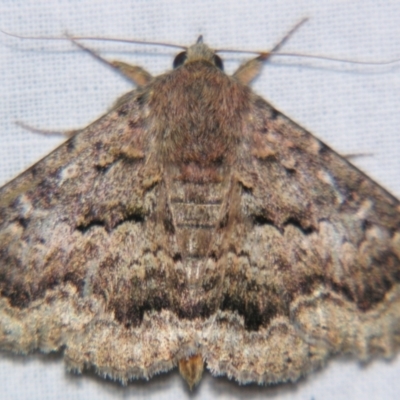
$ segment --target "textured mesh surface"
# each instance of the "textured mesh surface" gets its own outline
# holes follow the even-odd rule
[[[208,45],[223,48],[268,50],[301,18],[310,16],[310,20],[287,44],[283,50],[375,61],[400,57],[400,2],[379,0],[350,1],[318,0],[210,1],[109,1],[103,0],[89,1],[0,0],[0,29],[24,35],[45,35],[60,36],[66,31],[72,34],[156,40],[189,45],[202,33]],[[264,68],[262,76],[253,84],[254,89],[277,107],[342,154],[371,154],[353,160],[357,165],[394,194],[400,198],[400,95],[400,66],[364,66],[303,59],[277,57]],[[67,42],[53,41],[23,41],[0,34],[1,123],[0,144],[0,184],[5,182],[45,155],[63,141],[58,137],[38,135],[17,127],[16,120],[41,129],[61,131],[83,127],[106,111],[116,98],[131,88],[129,83],[109,69]],[[47,357],[38,355],[26,358],[0,354],[0,381],[1,399],[109,399],[124,398],[169,399],[187,396],[186,388],[176,372],[156,378],[149,382],[136,382],[125,388],[111,382],[105,382],[89,372],[82,377],[66,373],[60,356]],[[329,399],[396,399],[400,390],[400,362],[399,358],[390,364],[380,360],[362,368],[356,362],[332,361],[327,368],[295,386],[288,385],[275,388],[240,387],[223,379],[212,379],[208,373],[201,384],[196,399],[230,398]],[[168,48],[135,46],[118,43],[90,42],[89,46],[108,58],[123,60],[143,66],[155,75],[169,69],[175,51]],[[227,72],[232,72],[244,56],[230,54],[225,63]]]

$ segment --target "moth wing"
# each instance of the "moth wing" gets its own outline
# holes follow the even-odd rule
[[[65,348],[65,356],[70,368],[80,370],[86,365],[93,364],[102,374],[125,381],[132,377],[147,377],[157,372],[170,369],[174,364],[170,354],[177,351],[177,344],[171,339],[164,348],[160,348],[148,323],[142,320],[146,309],[160,309],[170,303],[173,291],[168,277],[169,251],[173,251],[174,243],[163,243],[154,239],[162,227],[156,217],[158,204],[162,205],[160,184],[162,172],[155,160],[152,138],[146,135],[146,119],[140,99],[140,91],[134,91],[124,97],[112,111],[68,140],[52,153],[5,186],[0,191],[0,348],[25,353],[38,349],[47,352]]]
[[[363,361],[375,355],[391,357],[400,346],[400,202],[337,153],[259,98],[255,98],[243,134],[243,140],[238,153],[237,168],[232,176],[236,191],[231,203],[237,205],[230,215],[231,222],[226,255],[221,262],[221,269],[225,268],[221,307],[206,336],[207,348],[206,359],[210,370],[233,377],[242,383],[253,381],[269,383],[296,379],[323,364],[330,355],[337,353],[351,353]]]

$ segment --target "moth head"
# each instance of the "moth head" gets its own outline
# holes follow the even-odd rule
[[[187,63],[195,61],[201,60],[209,62],[219,69],[223,71],[223,63],[220,57],[211,49],[207,45],[203,43],[203,37],[199,35],[197,42],[193,45],[187,48],[187,50],[178,54],[175,58],[173,64],[174,69],[179,67]]]

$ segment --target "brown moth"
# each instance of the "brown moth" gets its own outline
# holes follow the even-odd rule
[[[400,348],[400,202],[339,155],[251,91],[247,84],[257,75],[265,56],[248,61],[230,77],[223,72],[221,59],[200,40],[176,57],[173,70],[155,78],[142,69],[121,63],[114,64],[139,87],[120,98],[110,112],[69,139],[49,155],[0,189],[0,349],[21,353],[61,351],[70,370],[80,371],[92,365],[98,373],[126,383],[130,379],[147,378],[177,366],[191,388],[201,380],[204,362],[213,375],[225,375],[241,383],[254,382],[265,384],[296,380],[324,364],[333,354],[348,353],[363,361],[375,356],[392,357]]]

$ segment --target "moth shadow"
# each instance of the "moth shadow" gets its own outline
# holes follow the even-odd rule
[[[329,362],[314,371],[294,382],[290,382],[265,385],[259,385],[255,383],[240,385],[235,380],[230,380],[225,377],[212,377],[210,373],[206,375],[214,382],[208,385],[212,398],[226,397],[232,399],[247,399],[245,400],[268,399],[295,398],[295,396],[302,392],[305,394],[312,392],[313,394],[311,398],[315,398],[319,389],[318,384],[324,379],[328,378],[338,370],[345,369],[356,364],[359,372],[362,373],[372,367],[377,363],[390,364],[396,361],[397,357],[387,359],[373,358],[365,362],[359,362],[349,355],[338,355],[329,359]]]
[[[214,399],[220,396],[227,396],[232,399],[242,399],[253,400],[261,398],[268,399],[278,399],[285,396],[290,398],[302,390],[302,387],[314,379],[314,377],[306,376],[295,382],[280,383],[267,385],[259,385],[255,383],[251,383],[243,385],[239,385],[236,381],[227,379],[226,377],[211,377],[215,383],[210,386],[210,390],[213,394]],[[321,371],[316,371],[313,375],[317,375]]]
[[[17,354],[8,352],[0,352],[0,360],[8,361],[12,366],[29,369],[32,366],[51,370],[56,367],[64,366],[64,371],[62,377],[64,384],[73,388],[78,392],[83,392],[91,386],[100,389],[111,397],[124,398],[130,396],[143,396],[143,398],[150,396],[155,398],[163,392],[176,388],[180,385],[184,388],[184,383],[177,373],[177,369],[155,376],[148,380],[143,379],[131,380],[125,386],[120,382],[97,374],[94,368],[85,368],[82,373],[66,370],[63,358],[63,351],[45,354],[36,352],[28,355]]]
[[[87,368],[82,371],[82,373],[78,373],[71,371],[65,371],[66,379],[71,385],[80,385],[88,381],[91,384],[101,387],[101,391],[107,393],[112,398],[129,398],[133,397],[154,398],[158,398],[161,394],[174,389],[180,386],[184,388],[184,382],[179,376],[176,369],[158,375],[152,376],[149,380],[143,379],[135,379],[129,380],[126,384],[122,384],[120,381],[99,375],[94,368]]]

